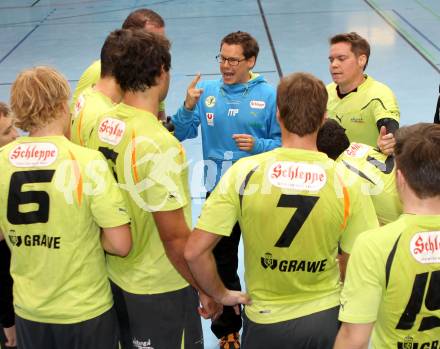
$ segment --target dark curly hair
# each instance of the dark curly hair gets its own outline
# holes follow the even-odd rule
[[[141,30],[128,30],[126,39],[123,44],[124,48],[114,65],[114,76],[123,91],[130,91],[132,92],[143,91],[152,86],[156,85],[156,79],[162,74],[162,69],[167,72],[171,69],[170,41],[163,36]],[[113,32],[116,33],[123,30]]]
[[[123,53],[125,49],[125,44],[131,35],[128,30],[117,30],[110,33],[107,37],[102,47],[100,56],[101,62],[101,77],[113,76],[114,66],[115,63]]]
[[[331,119],[327,119],[318,132],[317,139],[317,147],[320,152],[326,153],[329,158],[335,160],[350,146],[350,142],[345,132],[345,128],[344,128],[335,120]]]

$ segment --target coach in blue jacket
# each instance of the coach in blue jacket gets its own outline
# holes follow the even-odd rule
[[[200,74],[190,84],[184,104],[172,118],[175,129],[175,135],[180,141],[197,137],[199,124],[201,125],[203,156],[205,163],[205,185],[209,194],[222,175],[232,163],[243,157],[271,150],[280,146],[280,128],[276,118],[276,91],[262,76],[250,72],[256,62],[259,50],[258,42],[248,33],[239,31],[227,35],[221,41],[220,52],[216,58],[220,65],[221,80],[200,81]],[[230,237],[224,237],[216,247],[214,253],[221,278],[226,287],[237,290],[241,289],[237,273],[238,261],[237,253],[240,236],[240,229],[237,223]],[[213,322],[211,329],[220,340],[220,348],[235,348],[239,341],[238,332],[241,327],[241,316],[236,314],[233,309],[226,307],[221,317]],[[208,171],[210,164],[215,164],[216,171]]]

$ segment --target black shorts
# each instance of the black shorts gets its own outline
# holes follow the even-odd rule
[[[116,314],[114,308],[94,318],[79,323],[69,324],[53,324],[30,321],[17,316],[16,317],[17,345],[20,349],[94,349],[101,348],[118,349],[118,339],[119,341]]]
[[[248,319],[244,313],[244,322],[242,340],[242,349],[265,349],[269,348],[286,349],[298,348],[305,349],[332,349],[340,324],[338,320],[339,306],[333,308],[298,318],[281,322],[270,324],[258,324]]]
[[[197,293],[190,285],[180,290],[158,294],[148,295],[141,295],[129,293],[123,290],[115,284],[111,284],[117,311],[121,335],[121,349],[139,348],[170,349],[174,348],[180,349],[183,341],[185,349],[203,349],[203,335],[200,316],[197,311],[199,302]]]

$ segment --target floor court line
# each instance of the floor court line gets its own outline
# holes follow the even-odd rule
[[[392,11],[409,26],[416,32],[421,36],[429,43],[440,52],[440,47],[439,47],[432,41],[421,31],[416,27],[408,20],[401,14],[396,10],[393,9]]]
[[[424,4],[419,0],[415,0],[416,4],[417,3],[428,12],[432,14],[435,17],[440,20],[440,15],[438,14],[428,6]]]
[[[7,54],[0,59],[0,64],[2,64],[21,44],[37,29],[41,26],[41,22],[42,24],[50,15],[56,11],[56,9],[54,9],[48,13],[45,18],[43,18],[39,24],[38,24],[21,39],[10,51],[6,53]]]
[[[258,5],[263,23],[264,27],[270,46],[275,63],[277,70],[279,78],[281,78],[283,75],[280,63],[276,51],[270,31],[261,2],[261,0],[257,0]]]
[[[110,13],[119,12],[130,11],[136,9],[140,7],[151,7],[154,5],[159,5],[175,1],[173,0],[166,0],[157,2],[151,3],[149,3],[133,6],[116,9],[108,10],[104,11],[90,12],[76,15],[57,17],[51,19],[51,21],[74,18],[91,16]]]
[[[378,8],[372,0],[363,0],[366,4],[372,8],[374,12],[380,16],[387,24],[395,30],[397,34],[401,37],[432,67],[440,74],[440,67],[434,61],[433,63],[433,58],[431,54],[418,43],[416,39],[415,39],[408,33]]]

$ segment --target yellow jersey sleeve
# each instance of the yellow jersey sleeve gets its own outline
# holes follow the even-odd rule
[[[233,227],[237,221],[239,213],[238,190],[236,188],[237,178],[237,174],[241,172],[238,168],[240,163],[240,161],[230,168],[220,180],[214,191],[206,201],[199,219],[196,225],[197,228],[203,230],[223,236],[230,236]]]
[[[380,275],[383,268],[379,262],[381,256],[376,254],[377,249],[365,243],[364,235],[371,233],[367,231],[358,238],[355,243],[349,259],[346,278],[343,290],[341,296],[341,303],[339,317],[340,321],[351,323],[367,323],[376,322],[378,311],[382,297],[382,290],[379,278],[384,278],[384,275]]]

